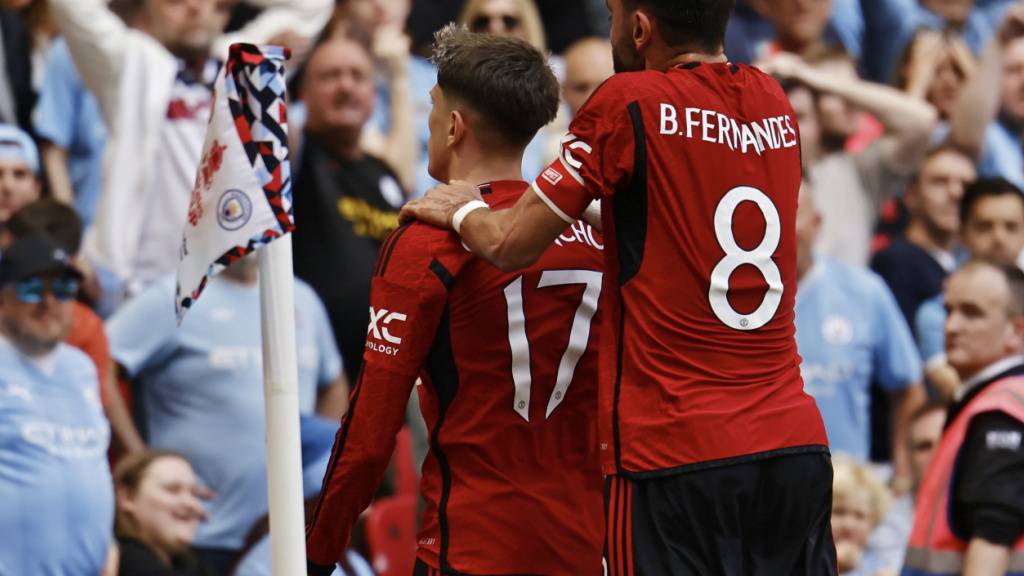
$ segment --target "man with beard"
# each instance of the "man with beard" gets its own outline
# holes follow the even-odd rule
[[[606,480],[606,558],[610,574],[681,575],[730,574],[835,574],[835,555],[829,526],[831,467],[824,426],[814,400],[803,392],[793,328],[796,275],[795,219],[801,172],[795,117],[778,83],[754,68],[729,63],[723,53],[724,30],[734,3],[729,0],[610,0],[615,75],[599,88],[575,118],[563,142],[562,154],[510,209],[491,210],[473,185],[447,184],[406,206],[405,216],[455,230],[474,253],[507,271],[527,267],[595,200],[600,200],[607,249],[602,308],[610,320],[602,323],[599,388],[601,449]]]

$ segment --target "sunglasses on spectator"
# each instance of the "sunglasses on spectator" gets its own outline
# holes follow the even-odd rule
[[[522,21],[518,17],[510,15],[487,15],[481,14],[472,20],[470,26],[471,31],[477,33],[484,32],[488,30],[492,21],[500,21],[505,31],[512,31],[518,29]]]
[[[79,288],[79,280],[72,278],[54,278],[48,282],[41,278],[36,277],[17,282],[14,286],[17,299],[21,302],[27,304],[37,304],[41,302],[48,289],[56,300],[64,302],[74,299],[77,295]]]

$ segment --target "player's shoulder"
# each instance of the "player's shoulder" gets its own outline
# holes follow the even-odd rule
[[[393,275],[399,271],[403,273],[420,272],[430,268],[435,261],[443,265],[448,269],[459,266],[468,255],[458,235],[451,231],[420,222],[414,221],[401,225],[387,237],[380,249],[375,276]]]

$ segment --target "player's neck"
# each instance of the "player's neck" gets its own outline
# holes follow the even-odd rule
[[[674,67],[695,62],[700,63],[721,63],[728,62],[728,59],[722,50],[714,53],[694,51],[676,52],[669,50],[662,54],[656,52],[648,56],[646,65],[647,69],[666,71]]]
[[[457,180],[474,184],[482,184],[490,182],[508,180],[522,180],[522,161],[521,156],[509,157],[502,157],[498,156],[486,158],[482,155],[469,155],[471,156],[453,158],[449,173],[450,180]]]

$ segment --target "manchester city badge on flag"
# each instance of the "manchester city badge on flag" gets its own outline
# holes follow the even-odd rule
[[[292,207],[291,174],[287,141],[286,88],[283,65],[289,54],[286,48],[233,44],[216,84],[214,102],[180,249],[175,304],[179,322],[200,295],[209,279],[234,262],[294,229]]]

